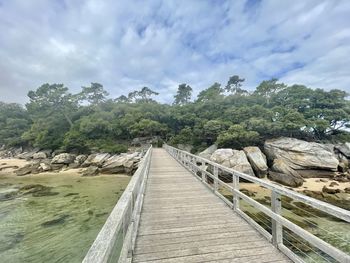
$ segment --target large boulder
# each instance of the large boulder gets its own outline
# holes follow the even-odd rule
[[[23,151],[22,153],[16,155],[16,158],[30,160],[28,159],[32,159],[34,155],[35,154],[39,152],[39,148],[33,148],[35,149],[31,149],[27,151]]]
[[[201,152],[197,155],[203,158],[210,159],[211,155],[217,150],[217,146],[214,144],[212,145],[204,150],[204,151]]]
[[[211,160],[217,163],[240,172],[253,176],[255,176],[252,168],[244,152],[244,151],[235,150],[231,149],[218,149],[211,155],[210,160]]]
[[[266,140],[264,147],[265,153],[270,160],[279,159],[283,160],[286,165],[295,170],[301,170],[316,169],[324,170],[337,171],[337,169],[339,162],[334,153],[326,146],[318,143],[308,142],[292,138],[283,137],[278,139]]]
[[[84,162],[87,158],[87,156],[85,155],[78,155],[75,159],[75,161],[74,162],[80,165],[83,163],[84,163]]]
[[[39,153],[34,153],[32,158],[35,159],[46,159],[47,157],[46,153],[44,152],[37,152]]]
[[[127,154],[115,155],[106,160],[102,167],[101,172],[102,173],[108,174],[123,173],[131,174],[137,169],[139,161],[140,161],[141,157],[140,157],[138,152],[136,152],[132,154]]]
[[[257,177],[262,178],[266,176],[268,169],[266,157],[261,151],[258,147],[253,146],[251,147],[246,147],[243,149]]]
[[[282,173],[270,171],[269,170],[268,177],[271,180],[287,186],[294,187],[298,187],[302,185],[303,183],[303,179],[298,178]]]
[[[95,166],[91,166],[83,170],[82,175],[83,176],[94,176],[98,175],[99,171],[99,168]]]
[[[349,159],[350,159],[350,144],[348,141],[347,143],[341,144],[335,146],[335,149],[341,153],[346,157]]]
[[[57,155],[52,159],[51,163],[54,164],[68,164],[73,163],[75,159],[75,155],[67,153],[62,153]]]
[[[99,167],[102,167],[103,163],[110,157],[111,157],[111,155],[107,153],[101,153],[97,154],[93,154],[89,155],[87,159],[85,160],[81,166],[83,167],[87,167],[91,165]]]
[[[294,177],[298,178],[302,178],[300,174],[295,170],[290,167],[283,159],[275,159],[271,168],[273,171],[281,173]]]
[[[29,174],[36,174],[40,172],[39,170],[40,164],[38,163],[30,163],[16,170],[15,173],[18,176],[23,176]]]

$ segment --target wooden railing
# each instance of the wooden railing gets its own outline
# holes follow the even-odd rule
[[[144,191],[148,175],[152,151],[152,145],[147,151],[143,158],[140,162],[139,166],[122,195],[113,209],[107,220],[90,248],[83,261],[83,263],[94,263],[117,262],[131,262],[133,250],[134,248],[143,200]]]
[[[234,170],[223,166],[209,160],[175,148],[168,145],[163,145],[167,152],[186,168],[194,174],[206,185],[238,214],[252,225],[281,251],[294,262],[304,262],[304,260],[283,244],[283,227],[288,229],[305,241],[339,262],[346,263],[350,263],[350,256],[346,253],[328,243],[287,219],[281,214],[281,198],[284,196],[303,203],[348,223],[350,222],[350,211],[332,205],[293,191],[265,180],[260,179]],[[240,191],[239,186],[240,179],[255,183],[262,187],[271,190],[271,207],[266,206],[257,201]],[[241,199],[256,209],[269,217],[272,223],[272,233],[268,232],[241,209],[240,204]],[[232,186],[219,179],[219,173],[225,173],[232,176]],[[219,186],[226,188],[232,195],[232,200],[227,199],[224,195],[219,192]],[[210,172],[205,169],[209,164],[212,168]]]

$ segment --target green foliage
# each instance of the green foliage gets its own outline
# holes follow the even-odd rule
[[[193,142],[193,132],[191,128],[187,126],[188,127],[183,128],[178,134],[171,138],[170,143],[170,144],[174,145],[183,144],[190,144],[190,146]]]
[[[204,102],[217,99],[221,97],[222,97],[223,88],[222,90],[221,85],[222,84],[220,84],[216,82],[214,84],[207,89],[204,90],[199,93],[197,97],[197,102]]]
[[[242,84],[245,80],[244,78],[241,79],[238,75],[234,75],[229,78],[229,79],[226,86],[225,85],[225,89],[227,92],[231,92],[231,93],[240,95],[248,93],[246,90],[242,89],[241,90]]]
[[[24,142],[21,136],[24,132],[28,130],[30,126],[30,122],[29,115],[21,105],[13,103],[8,104],[0,102],[0,145],[15,146],[23,144]]]
[[[166,125],[162,124],[157,121],[152,120],[148,119],[142,119],[142,120],[136,123],[131,126],[131,134],[135,137],[142,137],[153,136],[157,135],[164,136],[167,130],[167,129]]]
[[[217,143],[219,147],[228,148],[240,149],[246,146],[253,145],[257,144],[259,139],[259,133],[255,131],[250,131],[246,130],[243,126],[235,124],[237,125],[234,125],[230,126],[228,130],[223,132],[218,136]]]
[[[105,101],[107,96],[109,95],[108,92],[103,89],[103,85],[102,85],[98,83],[91,83],[91,86],[89,87],[82,87],[82,90],[80,94],[79,95],[81,100],[85,100],[89,102],[89,103],[93,105],[97,105]]]
[[[101,84],[93,83],[76,94],[71,94],[63,84],[44,84],[37,89],[28,93],[29,99],[25,109],[17,104],[0,103],[0,143],[9,146],[28,144],[45,149],[63,149],[67,151],[87,153],[94,151],[104,151],[114,153],[125,152],[128,144],[136,137],[148,137],[159,145],[163,141],[173,144],[191,144],[194,150],[200,150],[216,142],[221,147],[241,148],[247,145],[258,145],[267,139],[280,136],[288,136],[312,141],[337,142],[350,141],[350,103],[347,93],[337,89],[326,91],[319,89],[311,89],[302,85],[288,86],[273,79],[262,82],[254,92],[248,93],[241,88],[244,79],[234,74],[229,80],[225,88],[230,94],[225,93],[219,82],[200,92],[195,102],[190,103],[192,88],[186,84],[180,84],[173,105],[161,104],[151,98],[159,94],[147,87],[131,92],[127,96],[123,95],[115,99],[109,99]]]
[[[188,103],[189,103],[190,99],[191,99],[192,89],[189,85],[185,84],[180,84],[178,88],[177,94],[173,97],[175,98],[174,103],[176,105],[184,105]]]

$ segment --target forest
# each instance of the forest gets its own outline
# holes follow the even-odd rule
[[[110,98],[108,93],[100,83],[92,83],[74,95],[64,84],[45,84],[28,93],[29,102],[24,105],[0,102],[0,144],[9,147],[32,147],[81,153],[96,151],[115,153],[125,152],[134,138],[157,138],[159,144],[163,141],[173,145],[184,144],[194,146],[193,151],[200,151],[214,143],[221,147],[228,147],[238,149],[250,145],[261,145],[266,139],[284,136],[298,138],[309,141],[328,142],[339,142],[350,141],[350,103],[347,92],[337,89],[325,90],[311,88],[297,84],[289,86],[274,79],[262,81],[253,92],[244,89],[244,79],[236,75],[232,75],[224,86],[217,82],[200,92],[196,98],[192,100],[192,88],[187,84],[180,84],[172,104],[164,104],[157,102],[158,93],[147,87],[142,88],[116,98]]]

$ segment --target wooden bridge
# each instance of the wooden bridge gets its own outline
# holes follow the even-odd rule
[[[285,218],[281,214],[281,196],[284,195],[331,214],[346,222],[350,222],[350,215],[349,211],[316,200],[263,180],[231,170],[210,161],[166,145],[165,149],[149,149],[146,154],[124,193],[113,210],[86,256],[83,263],[116,262],[216,262],[305,262],[302,258],[283,243],[284,227],[294,233],[327,256],[326,262],[350,262],[350,256],[337,248],[308,232]],[[243,193],[239,189],[240,179],[251,181],[271,190],[271,208],[263,205]],[[271,233],[267,231],[240,209],[240,204],[243,200],[265,214],[271,219]],[[225,183],[219,178],[222,173],[231,176],[232,184]],[[226,188],[232,195],[231,201],[221,193],[220,188]]]

